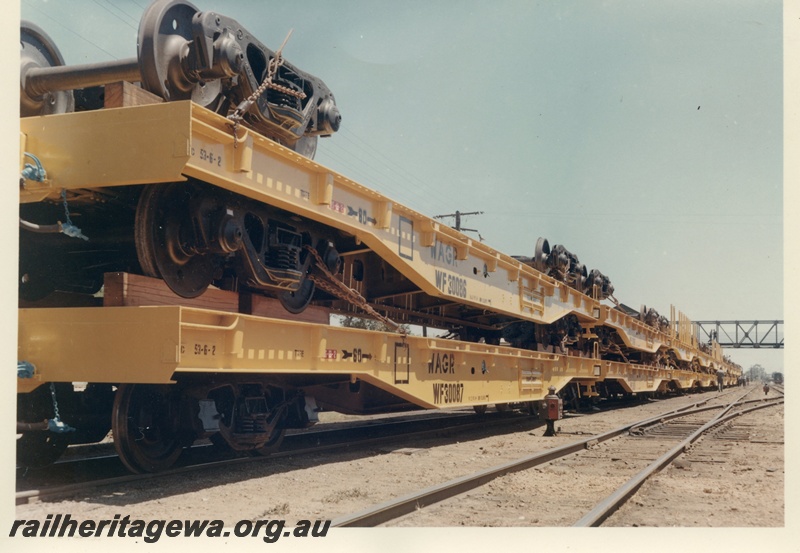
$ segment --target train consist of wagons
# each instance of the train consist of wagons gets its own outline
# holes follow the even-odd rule
[[[185,447],[204,437],[235,450],[265,454],[277,449],[287,429],[308,427],[323,409],[359,414],[425,407],[520,408],[535,412],[551,386],[574,401],[711,388],[721,373],[727,384],[735,383],[742,369],[723,357],[718,344],[699,344],[691,322],[672,307],[669,318],[647,308],[631,309],[615,300],[611,279],[596,269],[589,270],[568,249],[539,238],[531,257],[505,255],[312,161],[318,139],[334,135],[342,121],[333,94],[320,79],[295,67],[232,19],[181,0],[155,0],[140,21],[136,59],[66,67],[58,48],[41,28],[23,21],[21,28],[20,236],[17,443],[19,465],[38,466],[53,462],[69,444],[99,442],[111,431],[121,459],[133,472],[160,471],[172,465]],[[369,331],[328,324],[335,312],[379,319],[386,329]],[[439,329],[436,337],[407,335],[399,324]]]

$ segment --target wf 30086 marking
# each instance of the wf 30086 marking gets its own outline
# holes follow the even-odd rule
[[[717,344],[698,344],[693,324],[673,308],[668,319],[649,308],[631,309],[616,301],[610,279],[597,269],[589,270],[568,249],[540,238],[531,257],[506,255],[312,161],[318,138],[335,134],[342,121],[332,93],[322,81],[284,60],[282,49],[270,50],[233,19],[180,0],[156,0],[145,10],[139,28],[136,59],[66,67],[58,49],[38,26],[23,21],[21,31],[19,348],[17,428],[18,462],[31,467],[54,461],[69,444],[99,441],[112,429],[119,456],[132,471],[159,471],[173,464],[183,448],[204,437],[242,452],[268,453],[279,446],[286,429],[313,425],[321,408],[356,414],[415,408],[517,406],[533,411],[551,387],[590,402],[603,396],[711,388],[720,369],[733,384],[742,370],[724,358]],[[329,325],[330,313],[356,314],[381,320],[391,329],[395,323],[437,328],[448,334],[434,338]]]

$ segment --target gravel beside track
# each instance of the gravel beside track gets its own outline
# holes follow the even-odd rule
[[[282,518],[287,519],[336,518],[398,496],[528,454],[574,441],[576,437],[599,433],[665,410],[716,398],[713,392],[640,403],[623,409],[585,414],[570,414],[556,425],[560,435],[549,439],[542,436],[544,429],[535,418],[522,419],[520,423],[490,433],[477,430],[440,437],[400,439],[394,445],[274,459],[192,474],[174,479],[159,479],[159,484],[126,484],[112,489],[90,490],[65,501],[46,501],[16,506],[17,518],[42,518],[51,513],[70,513],[73,517],[110,518],[119,513],[142,519],[168,518],[221,519],[230,524],[242,519]],[[781,527],[784,519],[783,407],[764,409],[739,420],[713,438],[705,438],[638,492],[628,505],[605,522],[604,526]],[[579,486],[596,499],[591,486],[615,475],[593,473],[591,462],[575,467],[562,460],[545,467],[503,477],[482,488],[394,522],[402,526],[568,526],[575,522],[575,508],[559,502],[560,490]],[[335,415],[325,414],[324,420],[343,420]]]

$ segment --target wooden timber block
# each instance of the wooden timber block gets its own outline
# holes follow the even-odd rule
[[[162,98],[131,83],[124,81],[106,84],[104,94],[104,108],[109,108],[128,107],[158,103],[164,102]]]
[[[285,310],[278,300],[274,298],[270,298],[254,294],[246,294],[242,293],[240,297],[240,312],[247,314],[272,318],[292,320],[294,321],[326,324],[330,324],[330,310],[319,306],[309,306],[301,313],[297,314],[293,314]]]
[[[233,312],[238,312],[239,306],[239,293],[210,288],[197,298],[184,298],[177,295],[169,288],[163,280],[129,273],[116,272],[104,274],[104,292],[103,305],[107,307],[112,306],[139,306],[176,305]]]
[[[142,306],[175,305],[247,314],[264,317],[323,324],[330,324],[330,309],[316,306],[309,306],[301,314],[293,314],[286,311],[277,299],[248,293],[241,293],[210,288],[197,298],[184,298],[177,295],[160,279],[122,272],[105,273],[103,306]]]

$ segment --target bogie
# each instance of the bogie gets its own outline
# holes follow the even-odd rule
[[[314,423],[317,407],[359,414],[426,408],[466,407],[535,410],[552,385],[574,408],[592,408],[597,400],[709,388],[720,366],[733,383],[742,369],[724,358],[717,344],[698,344],[687,319],[677,312],[663,317],[652,308],[630,309],[616,300],[610,277],[585,265],[567,247],[539,238],[532,257],[506,255],[310,160],[318,138],[336,133],[340,118],[331,92],[320,80],[285,62],[232,20],[178,0],[157,0],[146,10],[140,25],[138,59],[94,67],[61,68],[61,54],[38,27],[22,25],[21,124],[26,150],[20,190],[19,356],[34,367],[36,379],[18,379],[21,464],[32,465],[32,456],[51,462],[68,444],[101,440],[111,427],[120,457],[132,472],[168,469],[193,442],[206,438],[238,452],[264,454],[279,447],[286,430]],[[95,88],[115,85],[136,82],[136,101],[102,110]],[[54,381],[63,419],[77,430],[50,436],[39,426],[56,416],[47,384]],[[331,314],[366,316],[380,323],[369,331],[328,324]],[[134,275],[144,285],[136,291],[103,289],[115,273]],[[423,326],[423,338],[396,331],[410,325]],[[144,151],[134,164],[119,157]],[[76,393],[71,381],[93,383]],[[115,128],[114,140],[96,140]]]

